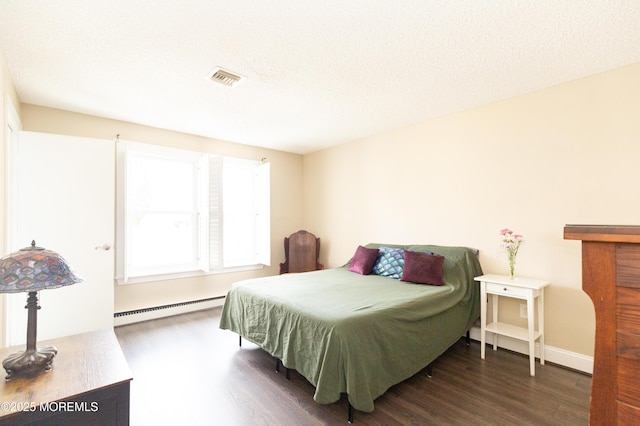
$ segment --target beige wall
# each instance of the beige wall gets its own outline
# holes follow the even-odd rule
[[[546,293],[546,345],[593,356],[595,314],[591,301],[581,289],[581,250],[579,242],[562,240],[564,224],[640,224],[640,197],[637,190],[640,174],[640,63],[631,66],[550,88],[311,154],[304,157],[303,220],[305,228],[323,238],[321,260],[328,268],[343,264],[354,252],[358,244],[373,242],[406,244],[421,243],[470,246],[481,250],[480,259],[485,273],[509,273],[506,257],[500,252],[498,231],[507,226],[526,237],[518,256],[516,274],[548,280],[552,283]],[[500,314],[520,322],[517,303],[506,303]]]
[[[23,130],[106,139],[114,139],[118,133],[122,139],[182,148],[218,154],[258,160],[266,157],[271,164],[271,206],[272,266],[256,271],[209,275],[205,277],[123,285],[115,285],[115,312],[225,295],[229,287],[234,282],[243,279],[275,274],[279,273],[279,263],[284,260],[283,238],[301,228],[302,220],[302,157],[298,155],[211,139],[118,121],[26,104],[22,104],[21,111]],[[106,178],[115,179],[115,174]]]

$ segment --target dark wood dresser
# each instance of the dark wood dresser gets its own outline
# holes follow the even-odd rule
[[[564,229],[564,239],[582,240],[582,271],[583,289],[590,297],[594,304],[596,317],[596,328],[594,362],[590,409],[590,425],[623,425],[640,424],[640,226],[586,225],[566,225]]]
[[[131,372],[112,329],[108,329],[39,342],[38,347],[54,345],[58,350],[50,371],[44,372],[33,378],[19,377],[6,381],[0,377],[0,424],[5,425],[129,425],[130,391]],[[0,361],[13,353],[23,351],[25,345],[0,349]]]

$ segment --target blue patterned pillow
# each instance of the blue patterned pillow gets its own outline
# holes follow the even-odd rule
[[[372,269],[371,274],[383,276],[398,279],[402,276],[404,264],[404,250],[398,248],[380,247],[377,259]]]

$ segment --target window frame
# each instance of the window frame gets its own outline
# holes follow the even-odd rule
[[[270,165],[264,162],[256,162],[255,170],[262,170],[258,174],[267,175],[260,178],[256,177],[258,190],[267,190],[266,194],[253,193],[261,209],[256,215],[256,263],[241,266],[212,268],[209,256],[210,241],[208,193],[210,185],[209,162],[211,158],[215,158],[250,161],[245,159],[185,150],[157,145],[122,140],[118,139],[116,146],[117,153],[116,194],[116,280],[119,285],[172,279],[185,278],[244,271],[257,270],[270,265],[270,193]],[[130,276],[127,267],[127,212],[126,200],[127,192],[127,158],[130,147],[137,151],[147,152],[154,156],[165,157],[174,155],[198,160],[199,173],[194,194],[198,199],[197,236],[197,266],[191,265],[194,269],[171,272],[150,273],[143,275]],[[224,252],[223,239],[220,238],[220,253]],[[267,200],[265,209],[264,202],[265,194]],[[264,243],[265,238],[268,242]]]

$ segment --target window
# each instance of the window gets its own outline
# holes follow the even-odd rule
[[[118,141],[118,155],[117,277],[120,283],[137,282],[162,278],[178,277],[258,267],[261,264],[269,264],[269,164],[250,160],[219,156],[132,142]]]

